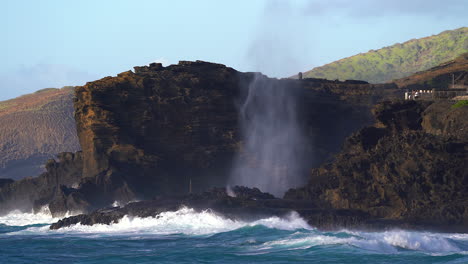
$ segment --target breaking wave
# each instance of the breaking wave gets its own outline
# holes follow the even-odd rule
[[[11,226],[24,226],[40,224],[50,224],[58,221],[61,218],[54,218],[51,213],[47,205],[44,206],[37,212],[32,211],[28,212],[24,212],[19,210],[15,210],[10,212],[6,215],[0,216],[0,224]],[[63,216],[66,217],[77,214],[78,213],[68,213]]]
[[[231,231],[245,227],[250,227],[259,225],[274,229],[287,230],[312,229],[297,213],[293,212],[283,218],[277,217],[270,217],[251,222],[247,222],[229,219],[219,215],[210,210],[206,210],[198,212],[190,208],[183,207],[177,211],[171,212],[164,212],[154,217],[149,217],[145,218],[125,216],[117,223],[108,225],[104,224],[98,224],[91,226],[77,224],[54,231],[49,231],[47,226],[41,227],[32,227],[20,232],[47,232],[71,234],[81,234],[132,235],[168,235],[173,234],[196,235],[207,235]]]
[[[328,245],[332,245],[358,248],[370,252],[390,254],[395,254],[401,252],[401,250],[408,250],[420,252],[431,255],[443,255],[458,254],[467,255],[466,246],[468,240],[468,234],[446,234],[397,230],[381,232],[362,232],[343,230],[339,232],[328,232],[330,233],[316,231],[310,232],[297,232],[284,238],[267,242],[257,246],[253,249],[259,253],[263,252],[266,253],[277,250],[291,250],[306,249]]]
[[[406,251],[415,252],[433,256],[442,256],[455,254],[462,255],[468,255],[468,234],[452,234],[396,230],[381,232],[367,232],[343,230],[336,232],[325,232],[312,228],[295,211],[284,217],[270,217],[250,222],[230,219],[222,216],[210,210],[200,211],[185,207],[173,212],[164,212],[154,217],[143,218],[126,216],[116,223],[110,225],[100,224],[89,226],[79,224],[57,230],[49,230],[49,225],[36,225],[40,224],[48,224],[59,220],[52,217],[46,208],[37,214],[29,213],[13,212],[0,218],[0,224],[12,226],[24,226],[23,230],[13,230],[6,235],[71,236],[101,238],[112,236],[126,237],[130,239],[143,239],[154,236],[161,237],[176,235],[195,236],[209,236],[224,233],[229,237],[245,237],[250,240],[242,254],[253,255],[295,250],[314,250],[328,245],[346,250],[355,248],[369,253],[388,254],[399,254]],[[269,238],[261,239],[266,233]]]

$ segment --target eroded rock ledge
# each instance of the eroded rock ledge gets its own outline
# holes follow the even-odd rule
[[[201,211],[209,209],[215,213],[230,219],[244,221],[253,221],[273,216],[287,217],[292,211],[296,212],[312,226],[325,230],[333,230],[345,228],[373,231],[378,230],[387,230],[397,228],[420,230],[432,230],[444,232],[468,232],[468,227],[460,225],[433,225],[424,223],[372,217],[369,213],[360,210],[346,209],[319,208],[309,201],[278,199],[267,193],[263,193],[257,189],[235,186],[230,193],[236,196],[229,196],[224,188],[217,188],[198,194],[167,197],[160,197],[152,200],[130,203],[123,207],[113,207],[97,210],[89,214],[83,214],[62,219],[50,226],[52,230],[64,228],[77,224],[85,225],[104,224],[108,225],[119,222],[124,216],[145,218],[150,217],[157,217],[161,212],[176,211],[183,207],[191,208],[197,211]]]

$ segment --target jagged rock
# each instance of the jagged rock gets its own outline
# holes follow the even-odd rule
[[[238,197],[230,196],[225,188],[217,188],[198,194],[159,197],[151,200],[130,203],[123,207],[113,207],[97,210],[91,213],[64,218],[51,225],[50,229],[54,230],[77,224],[86,225],[118,223],[124,216],[145,218],[150,217],[157,217],[161,212],[175,211],[185,206],[193,209],[198,212],[209,209],[210,211],[230,219],[245,221],[252,221],[273,216],[284,217],[295,211],[312,226],[327,230],[334,230],[344,228],[356,228],[368,230],[385,230],[391,228],[401,228],[422,230],[433,229],[439,231],[462,232],[468,231],[467,226],[434,225],[387,219],[374,218],[368,213],[361,210],[351,209],[332,209],[318,208],[308,201],[279,199],[255,189],[237,186],[232,189],[237,191]]]
[[[7,184],[0,188],[0,213],[4,213],[14,209],[23,209],[29,211],[32,209],[38,210],[42,207],[48,205],[51,200],[61,191],[62,186],[71,187],[78,184],[82,175],[82,156],[80,151],[76,153],[62,153],[58,155],[58,162],[52,159],[47,162],[46,167],[46,172],[35,178],[27,178]]]
[[[373,121],[369,111],[374,102],[394,92],[389,85],[377,86],[359,82],[339,82],[323,80],[278,80],[252,73],[241,73],[223,65],[200,61],[184,62],[166,67],[159,64],[135,68],[135,72],[124,72],[115,77],[108,77],[76,88],[75,115],[80,143],[83,150],[83,178],[77,192],[81,193],[94,208],[106,207],[114,201],[130,201],[136,199],[149,199],[156,196],[188,192],[190,180],[196,193],[215,186],[226,186],[233,159],[241,144],[237,104],[245,98],[245,91],[242,87],[250,84],[253,78],[261,78],[297,92],[299,113],[304,120],[304,130],[312,140],[303,146],[308,151],[306,156],[311,157],[310,167],[318,165],[337,151],[346,135]]]
[[[398,93],[390,86],[379,86],[362,83],[330,81],[317,79],[293,80],[278,80],[252,73],[241,73],[222,65],[197,61],[164,67],[156,64],[102,79],[76,88],[75,110],[78,134],[83,152],[59,154],[58,161],[51,160],[46,163],[47,172],[38,177],[5,184],[0,189],[0,211],[7,211],[20,205],[38,208],[47,204],[55,216],[71,211],[88,211],[109,206],[115,201],[126,203],[136,199],[149,200],[130,204],[122,208],[111,208],[62,220],[53,229],[79,222],[86,224],[115,222],[125,215],[147,217],[185,205],[201,210],[210,208],[228,217],[260,217],[274,215],[282,215],[294,209],[312,224],[323,228],[342,227],[431,226],[446,229],[451,225],[459,230],[466,230],[468,215],[466,196],[468,183],[467,168],[467,107],[452,109],[447,102],[386,102],[375,106],[372,117],[369,110],[380,98],[390,98]],[[253,78],[260,78],[296,92],[302,128],[310,142],[305,143],[307,164],[311,170],[310,180],[306,187],[290,190],[282,200],[256,189],[236,187],[229,191],[223,188],[202,192],[214,186],[225,186],[233,158],[241,145],[237,104],[246,98],[245,90],[239,88],[250,83]],[[344,138],[361,128],[346,140],[343,151],[336,156],[335,160],[317,168],[343,145]],[[188,194],[190,182],[193,183],[193,194]]]
[[[83,151],[74,155],[70,153],[61,155],[58,161],[50,160],[45,166],[48,172],[37,178],[24,180],[9,184],[0,189],[0,212],[17,206],[38,208],[47,204],[55,216],[71,211],[88,211],[110,205],[115,201],[126,202],[138,199],[150,199],[156,196],[178,193],[188,193],[191,180],[194,192],[199,192],[215,186],[226,186],[233,158],[241,146],[237,104],[246,98],[244,86],[248,86],[254,78],[262,78],[267,82],[292,90],[297,96],[303,129],[311,140],[303,145],[310,168],[317,166],[339,149],[345,137],[359,128],[372,122],[370,107],[379,99],[395,94],[391,85],[372,85],[359,82],[340,82],[315,79],[301,80],[278,80],[254,73],[241,73],[223,65],[196,61],[163,67],[159,64],[135,68],[135,73],[129,71],[75,88],[75,116],[80,144]],[[248,197],[258,194],[248,193]]]
[[[345,209],[357,209],[369,213],[371,217],[398,220],[410,223],[441,225],[468,226],[468,201],[466,197],[468,190],[468,137],[466,137],[468,108],[452,109],[448,102],[410,102],[382,103],[374,109],[377,120],[376,126],[365,128],[348,138],[343,151],[337,155],[335,161],[313,170],[307,187],[290,190],[284,198],[308,200],[322,208]]]
[[[294,201],[278,199],[267,193],[263,193],[259,190],[255,188],[253,189],[241,186],[236,186],[232,190],[236,195],[236,197],[229,196],[225,188],[217,188],[206,191],[200,194],[192,194],[183,196],[163,197],[157,198],[153,200],[131,203],[123,207],[116,207],[97,210],[89,214],[83,214],[62,219],[50,226],[50,229],[58,229],[79,223],[83,225],[106,224],[118,223],[122,217],[126,215],[133,217],[155,217],[162,212],[171,211],[175,211],[184,206],[192,208],[198,211],[209,209],[226,217],[239,220],[254,220],[271,216],[285,216],[294,209],[298,210],[301,214],[309,219],[314,223],[329,228],[340,226],[351,226],[357,223],[362,223],[365,213],[351,210],[345,210],[335,213],[331,210],[327,210],[313,209],[310,204],[306,204],[301,201]]]

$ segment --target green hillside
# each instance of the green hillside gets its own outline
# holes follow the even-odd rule
[[[455,30],[445,31],[437,35],[419,39],[414,39],[401,44],[400,43],[377,50],[373,50],[337,61],[320,67],[317,67],[303,74],[304,78],[318,78],[346,80],[350,79],[367,81],[373,83],[382,83],[406,77],[416,72],[423,71],[455,58],[468,51],[468,28],[464,27]]]

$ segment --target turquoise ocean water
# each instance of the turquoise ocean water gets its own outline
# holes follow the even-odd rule
[[[164,213],[155,218],[134,218],[126,217],[116,224],[108,225],[82,226],[78,225],[60,230],[49,230],[47,223],[57,221],[45,212],[37,214],[14,212],[0,218],[0,263],[237,263],[419,263],[468,263],[468,234],[450,234],[396,230],[391,230],[384,232],[367,232],[344,230],[333,232],[322,232],[308,225],[295,212],[284,218],[271,217],[253,222],[244,222],[227,219],[208,211],[196,212],[188,208],[182,208],[178,211]]]

